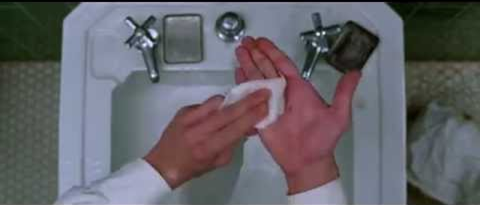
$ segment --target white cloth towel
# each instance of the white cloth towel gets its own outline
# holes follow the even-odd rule
[[[255,80],[243,83],[238,85],[230,90],[227,95],[221,107],[227,106],[236,102],[242,99],[248,95],[260,89],[268,89],[272,92],[268,103],[268,115],[254,127],[260,129],[264,128],[276,121],[279,116],[284,113],[284,93],[286,85],[286,80],[283,78],[274,78],[276,79]]]
[[[447,106],[443,106],[433,101],[428,107],[425,113],[414,123],[408,136],[409,148],[409,157],[408,178],[409,182],[421,189],[424,193],[433,197],[447,204],[480,204],[480,131],[477,124],[462,115],[459,111]]]

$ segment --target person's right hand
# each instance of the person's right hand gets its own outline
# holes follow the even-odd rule
[[[253,130],[255,124],[264,118],[267,114],[267,102],[270,92],[267,90],[260,90],[249,95],[243,99],[233,104],[218,110],[223,100],[223,96],[218,95],[210,98],[202,104],[184,107],[179,110],[171,122],[164,131],[160,140],[144,158],[145,160],[157,170],[166,181],[172,189],[191,179],[230,162],[235,145],[249,132]]]
[[[269,40],[265,38],[254,39],[246,36],[236,51],[237,58],[240,64],[240,68],[236,72],[237,83],[256,79],[277,78],[280,74],[286,78],[287,83],[285,112],[276,122],[264,129],[259,131],[261,139],[264,144],[285,173],[288,186],[289,194],[299,193],[320,186],[338,178],[338,170],[334,156],[334,150],[341,136],[348,128],[350,122],[352,97],[361,76],[359,71],[350,72],[346,74],[339,80],[332,105],[327,104],[317,92],[311,83],[302,79],[295,64]]]

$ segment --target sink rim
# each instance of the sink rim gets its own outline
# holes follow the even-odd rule
[[[87,77],[89,73],[86,68],[84,51],[86,43],[86,30],[93,24],[96,19],[101,17],[100,13],[106,13],[117,4],[99,3],[81,3],[72,13],[68,15],[64,22],[62,53],[62,70],[60,102],[59,141],[59,194],[61,194],[73,185],[82,184],[89,178],[89,174],[85,174],[83,170],[89,170],[84,162],[89,161],[88,156],[85,161],[82,154],[96,148],[87,148],[84,138],[86,134],[85,112],[93,108],[101,111],[102,107],[93,107],[88,101],[86,96],[89,91],[98,90],[88,94],[100,97],[98,101],[109,101],[100,95],[114,86],[114,82],[104,82],[94,81]],[[379,27],[379,33],[384,42],[389,42],[389,44],[380,44],[379,49],[379,71],[379,84],[391,86],[380,87],[381,111],[381,131],[382,140],[379,146],[382,154],[394,153],[394,155],[381,155],[381,175],[379,184],[380,192],[378,199],[370,199],[370,201],[380,203],[391,203],[404,204],[406,200],[406,193],[405,150],[405,136],[406,132],[405,119],[405,96],[403,38],[397,38],[403,36],[402,19],[384,3],[351,3],[351,5],[360,8],[360,12],[371,19],[375,19],[376,24],[392,25],[388,29]],[[101,176],[103,171],[89,168],[94,175]],[[392,109],[382,108],[386,105],[399,105],[399,109]],[[376,15],[382,15],[384,18],[372,18]],[[174,5],[186,5],[181,3],[168,3]],[[83,19],[83,25],[75,24]],[[90,15],[82,15],[88,10]],[[101,125],[97,125],[98,129],[102,131]],[[128,5],[128,3],[122,3],[118,5]],[[394,171],[389,174],[384,171]],[[151,4],[162,4],[160,3],[147,3]],[[96,161],[92,161],[94,166]],[[287,5],[292,3],[283,3]]]

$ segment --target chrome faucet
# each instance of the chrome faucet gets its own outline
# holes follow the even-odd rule
[[[154,24],[156,20],[155,16],[151,16],[141,25],[137,24],[132,17],[129,16],[125,18],[125,23],[135,31],[124,43],[130,48],[134,47],[140,51],[141,51],[144,61],[146,65],[149,78],[153,83],[158,82],[159,78],[159,73],[156,56],[156,50],[157,46],[160,41],[160,38],[156,30],[149,28]]]
[[[301,74],[304,79],[309,79],[312,74],[317,62],[321,56],[327,55],[330,51],[331,46],[328,40],[328,37],[340,34],[342,29],[339,25],[335,25],[330,27],[323,27],[321,18],[320,14],[317,12],[312,14],[312,19],[314,27],[314,30],[303,32],[300,35],[301,40],[305,43],[307,54],[303,69]]]

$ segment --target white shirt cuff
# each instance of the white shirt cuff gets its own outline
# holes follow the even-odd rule
[[[347,204],[345,195],[339,179],[330,182],[324,185],[314,189],[301,193],[289,196],[287,201],[291,204],[318,204],[322,205],[337,204],[343,204],[341,205]]]
[[[57,200],[56,204],[159,204],[162,198],[171,191],[170,187],[156,170],[152,166],[142,159],[138,159],[124,166],[119,170],[103,179],[93,182],[89,187],[74,187],[68,191]]]

